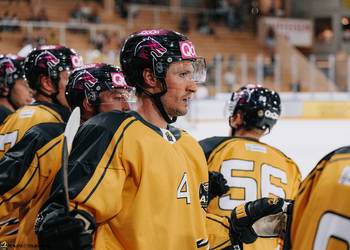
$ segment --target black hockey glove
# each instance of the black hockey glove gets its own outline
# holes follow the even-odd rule
[[[224,194],[229,190],[229,186],[226,185],[227,182],[223,175],[221,173],[213,171],[209,171],[209,188],[208,199],[208,203],[214,198],[217,196],[220,196]]]
[[[38,237],[39,247],[42,250],[56,250],[60,249],[71,250],[92,250],[92,244],[93,234],[97,227],[97,225],[93,217],[86,211],[75,209],[67,214],[65,207],[57,203],[52,203],[39,214],[35,226],[35,231]]]
[[[269,238],[274,237],[278,237],[283,238],[285,234],[286,230],[287,216],[286,212],[288,207],[291,203],[288,201],[281,198],[274,199],[270,198],[263,198],[245,203],[238,206],[232,211],[230,224],[231,224],[230,230],[231,240],[233,244],[237,244],[240,241],[248,244],[254,242],[259,237]]]

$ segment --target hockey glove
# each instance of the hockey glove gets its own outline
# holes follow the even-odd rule
[[[36,221],[35,230],[38,237],[39,247],[42,250],[54,250],[58,249],[73,250],[92,250],[92,244],[93,234],[97,227],[97,225],[93,217],[86,211],[75,209],[67,214],[65,207],[57,203],[52,203],[40,213]]]
[[[208,203],[214,198],[217,196],[220,196],[224,194],[229,190],[229,186],[226,185],[227,182],[223,175],[221,173],[213,171],[209,171],[209,188],[208,199]]]
[[[232,235],[231,240],[237,242],[237,238],[246,244],[252,243],[259,237],[271,238],[272,237],[279,237],[283,238],[283,235],[286,231],[286,227],[287,217],[286,213],[288,205],[291,203],[281,198],[274,199],[270,198],[262,198],[257,200],[248,202],[238,206],[231,212],[231,223],[230,234]]]

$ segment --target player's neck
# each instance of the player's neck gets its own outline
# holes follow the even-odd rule
[[[154,125],[160,128],[167,128],[167,123],[162,116],[156,105],[154,103],[152,99],[147,97],[142,97],[144,98],[138,98],[136,102],[136,110],[143,118],[145,120],[153,125]]]
[[[235,132],[235,136],[244,137],[252,138],[257,140],[261,140],[260,139],[263,134],[262,130],[256,129],[247,130],[243,129],[240,129]]]
[[[39,93],[40,94],[35,95],[35,98],[33,98],[37,101],[43,101],[51,103],[53,103],[52,99],[49,97],[47,97]]]
[[[0,105],[1,105],[5,107],[13,112],[15,111],[15,110],[12,105],[11,105],[7,99],[8,98],[0,98]]]

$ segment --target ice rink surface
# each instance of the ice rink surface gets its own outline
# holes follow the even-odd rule
[[[304,119],[294,119],[282,118],[277,123],[269,135],[262,137],[261,141],[269,144],[279,149],[297,163],[300,169],[303,178],[305,178],[322,157],[337,148],[343,146],[350,145],[350,120],[343,119],[335,120],[324,120],[318,119],[314,120]],[[227,122],[223,120],[219,121],[185,122],[181,120],[176,125],[182,127],[191,134],[198,140],[208,137],[215,136],[224,136],[228,135],[229,129]]]

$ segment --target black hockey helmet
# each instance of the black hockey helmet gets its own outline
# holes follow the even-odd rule
[[[205,59],[197,56],[195,49],[191,41],[183,35],[177,32],[161,29],[157,30],[143,30],[132,34],[124,41],[120,55],[120,63],[127,83],[131,86],[135,87],[138,93],[144,92],[145,93],[153,98],[164,119],[169,123],[174,122],[177,118],[170,119],[164,110],[164,108],[160,100],[160,97],[167,92],[167,86],[165,80],[167,70],[170,64],[176,61],[187,60],[191,59],[194,71],[192,77],[194,81],[200,83],[205,81],[206,75],[206,66]],[[152,94],[145,90],[143,85],[144,83],[143,74],[144,68],[150,68],[156,77],[161,81],[163,88],[161,92],[156,94]]]
[[[83,101],[86,96],[90,104],[95,105],[99,105],[100,103],[99,95],[102,91],[115,89],[119,88],[130,89],[132,88],[126,84],[123,74],[119,67],[102,63],[96,64],[88,64],[81,67],[77,68],[73,71],[69,77],[65,93],[69,106],[73,109],[78,106],[81,107]]]
[[[0,55],[0,89],[8,88],[11,89],[14,85],[17,79],[21,79],[21,78],[25,79],[24,70],[24,58],[13,54],[3,54],[5,55]]]
[[[39,79],[41,75],[48,76],[57,86],[59,82],[60,78],[60,72],[66,70],[71,70],[82,65],[82,57],[77,54],[74,50],[63,46],[55,45],[44,45],[36,48],[31,51],[25,59],[24,70],[25,68],[25,75],[27,79],[29,85],[32,89],[40,91]]]
[[[251,128],[252,127],[261,129],[265,130],[266,129],[272,130],[271,129],[275,124],[280,116],[281,112],[281,103],[280,98],[278,93],[267,88],[265,88],[260,85],[249,84],[234,92],[233,92],[230,100],[227,106],[226,111],[230,117],[235,116],[239,110],[243,116],[243,122],[241,127]]]

